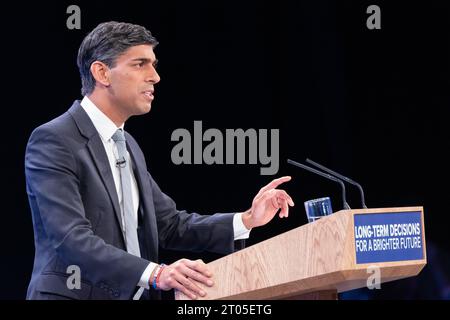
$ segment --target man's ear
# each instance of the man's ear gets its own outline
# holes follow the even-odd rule
[[[101,84],[107,88],[110,84],[110,70],[108,66],[104,63],[99,61],[94,61],[91,65],[90,69],[91,73],[96,81],[97,83]]]

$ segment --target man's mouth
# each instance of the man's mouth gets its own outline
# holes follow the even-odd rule
[[[153,90],[147,90],[149,91],[144,91],[143,93],[150,101],[154,99]]]

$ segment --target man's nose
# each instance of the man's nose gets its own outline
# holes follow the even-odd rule
[[[152,69],[149,73],[146,80],[149,82],[152,82],[154,84],[158,83],[160,81],[160,77],[158,73],[155,68],[152,67],[151,69]]]

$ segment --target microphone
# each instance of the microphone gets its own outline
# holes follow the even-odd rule
[[[360,192],[361,198],[362,208],[367,209],[365,202],[364,192],[362,186],[358,183],[349,178],[338,173],[314,161],[307,158],[306,161],[307,162],[334,176],[343,180],[350,184],[354,185],[358,188]]]
[[[342,193],[343,207],[345,209],[351,209],[346,200],[346,190],[343,181],[329,174],[320,171],[305,165],[289,159],[288,158],[287,162],[292,165],[296,166],[311,172],[319,175],[328,179],[336,182],[340,184],[342,189]]]
[[[125,157],[120,158],[122,159],[117,159],[116,162],[116,167],[123,168],[125,167],[126,161]]]

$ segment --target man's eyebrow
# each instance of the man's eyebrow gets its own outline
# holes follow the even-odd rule
[[[136,58],[131,60],[133,61],[131,62],[139,61],[145,63],[151,63],[152,61],[152,59],[146,58]],[[155,59],[152,64],[155,65],[157,65],[158,61],[158,59]]]

